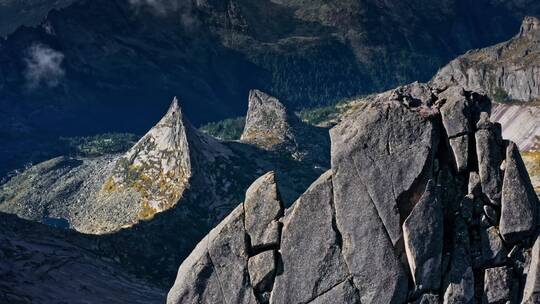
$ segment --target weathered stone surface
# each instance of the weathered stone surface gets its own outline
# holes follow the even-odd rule
[[[453,154],[453,159],[457,172],[460,173],[464,172],[467,170],[469,162],[469,135],[464,135],[449,139],[449,143],[451,150]]]
[[[314,299],[310,304],[325,304],[338,303],[357,304],[361,304],[360,296],[358,292],[355,288],[353,284],[350,280],[346,280],[331,289],[327,292],[320,296]]]
[[[465,95],[465,92],[462,87],[455,86],[449,88],[440,94],[438,98],[444,100],[444,105],[439,109],[442,117],[442,122],[447,134],[448,138],[452,138],[467,134],[471,131],[470,124],[470,112],[469,103]]]
[[[417,113],[395,103],[382,101],[373,103],[363,108],[331,130],[333,179],[337,226],[343,237],[343,255],[362,297],[362,302],[371,303],[399,303],[405,301],[407,290],[407,279],[402,265],[393,247],[401,238],[401,210],[404,218],[412,207],[413,202],[403,197],[399,207],[398,202],[401,195],[412,188],[416,181],[422,181],[422,173],[426,167],[430,167],[432,162],[432,153],[436,146],[437,138],[436,128],[432,123]],[[408,198],[421,195],[413,191]]]
[[[443,208],[438,197],[437,189],[435,187],[433,181],[429,181],[427,185],[424,193],[408,217],[403,224],[403,231],[406,254],[413,278],[417,290],[436,290],[440,288],[441,280],[441,264],[443,244],[443,235],[444,219]]]
[[[540,303],[540,236],[537,237],[531,252],[531,260],[530,265],[528,269],[526,281],[523,293],[523,298],[522,303],[527,304]]]
[[[268,149],[272,149],[279,145],[285,144],[289,141],[294,141],[294,136],[289,121],[290,119],[289,114],[284,106],[278,99],[258,90],[251,90],[249,94],[249,99],[248,110],[244,130],[241,136],[241,140],[245,142],[249,142]]]
[[[474,300],[474,274],[471,265],[469,250],[469,238],[467,225],[465,223],[459,216],[454,224],[453,231],[452,249],[451,252],[449,269],[444,278],[444,283],[443,287],[444,293],[443,303],[447,304],[454,303],[472,304]]]
[[[488,205],[484,205],[483,209],[484,211],[484,213],[488,219],[493,225],[497,225],[498,223],[498,213],[496,209],[492,206]]]
[[[514,143],[509,143],[507,148],[506,159],[506,168],[504,176],[502,195],[502,202],[500,224],[500,231],[503,238],[509,242],[515,242],[535,231],[538,217],[537,210],[539,202],[532,186],[531,182],[518,150]]]
[[[239,206],[201,241],[193,252],[180,266],[175,284],[169,292],[167,302],[168,304],[193,303],[246,303],[253,304],[257,303],[249,281],[248,266],[248,255],[246,245],[244,225],[244,211],[243,206]]]
[[[276,269],[276,259],[277,259],[275,250],[270,250],[258,254],[254,256],[249,258],[248,264],[248,268],[251,282],[251,286],[258,292],[271,291],[274,280]]]
[[[250,238],[251,244],[254,250],[270,247],[277,247],[279,244],[279,226],[276,221],[283,214],[283,207],[276,184],[274,172],[269,172],[256,180],[248,189],[246,193],[246,198],[244,203],[245,215],[245,224],[246,230]]]
[[[477,155],[480,179],[483,192],[492,203],[496,205],[500,205],[502,185],[502,173],[500,169],[500,166],[503,160],[502,149],[501,147],[502,141],[500,130],[497,125],[490,122],[487,113],[483,112],[477,125],[478,129],[475,134]]]
[[[503,303],[507,303],[513,299],[512,292],[513,277],[512,276],[512,270],[505,266],[500,267],[486,269],[484,275],[484,292],[486,303],[490,304]]]
[[[271,299],[271,303],[306,303],[326,292],[347,278],[348,270],[341,255],[340,236],[335,226],[332,205],[333,196],[332,185],[332,172],[328,171],[312,184],[310,188],[295,202],[284,224],[282,235],[281,254],[283,273],[276,277],[274,288]]]
[[[438,304],[440,303],[440,299],[439,295],[431,294],[423,294],[423,295],[413,303],[418,304]]]
[[[422,179],[421,175],[426,167],[431,167],[434,153],[438,142],[438,134],[436,126],[431,120],[422,117],[419,113],[406,108],[402,105],[395,102],[390,102],[385,94],[380,95],[381,100],[373,102],[343,121],[331,130],[332,150],[332,167],[336,173],[334,183],[338,190],[337,198],[346,195],[350,197],[356,197],[350,193],[341,193],[341,183],[363,183],[369,192],[357,195],[363,196],[374,204],[393,245],[401,239],[401,231],[400,208],[406,213],[412,208],[413,203],[409,202],[400,203],[398,207],[398,200],[403,193],[412,189],[416,180]],[[340,200],[336,200],[336,208],[343,204]],[[422,193],[414,193],[418,198]],[[352,200],[346,204],[355,204]]]
[[[486,265],[499,265],[505,261],[507,254],[507,250],[499,234],[498,230],[494,227],[488,227],[490,228],[480,230],[480,234],[482,247],[482,251],[483,263]]]
[[[476,172],[470,172],[469,177],[468,189],[468,193],[474,195],[475,197],[479,197],[481,195],[482,191],[481,185],[480,178],[479,174]]]

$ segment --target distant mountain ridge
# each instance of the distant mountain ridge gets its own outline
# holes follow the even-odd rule
[[[143,132],[159,117],[158,106],[181,91],[185,109],[195,124],[239,115],[245,111],[244,97],[249,89],[258,87],[279,98],[286,98],[288,107],[296,108],[322,104],[360,94],[379,91],[416,80],[427,80],[441,64],[471,48],[485,46],[510,37],[526,10],[522,7],[482,0],[470,5],[461,0],[447,0],[434,5],[429,1],[413,1],[406,5],[375,0],[360,2],[347,0],[333,3],[296,1],[239,0],[187,1],[167,0],[175,9],[156,13],[151,6],[133,6],[144,1],[112,0],[78,1],[66,8],[52,11],[40,26],[33,28],[21,27],[0,43],[0,79],[1,101],[18,118],[14,124],[2,128],[20,130],[19,124],[63,134],[69,131],[53,127],[60,118],[81,133],[117,130]],[[53,88],[47,85],[28,91],[28,52],[35,44],[58,53],[63,76]],[[142,112],[147,114],[137,122],[120,118],[120,112],[129,117]],[[91,122],[98,116],[102,121],[99,127]],[[537,6],[530,4],[527,8],[528,13],[533,13]],[[30,120],[28,110],[33,114]]]

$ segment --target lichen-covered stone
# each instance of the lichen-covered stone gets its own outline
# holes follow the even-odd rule
[[[337,285],[322,295],[316,298],[308,303],[315,304],[323,304],[338,303],[357,304],[361,304],[360,296],[353,284],[350,280],[347,280]]]

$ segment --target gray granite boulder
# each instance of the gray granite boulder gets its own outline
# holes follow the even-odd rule
[[[491,202],[496,205],[500,205],[502,186],[502,174],[500,167],[503,160],[502,147],[502,140],[500,130],[500,126],[490,122],[488,114],[484,112],[480,115],[480,120],[477,124],[478,129],[475,134],[477,157],[479,172],[479,174],[483,192]]]
[[[436,290],[440,288],[441,278],[441,265],[443,245],[443,237],[444,221],[443,208],[433,181],[429,181],[427,185],[424,193],[408,217],[403,224],[403,229],[405,248],[409,265],[413,278],[417,290]]]
[[[183,303],[236,303],[257,304],[255,296],[249,282],[248,265],[248,256],[244,228],[244,215],[243,206],[239,206],[198,244],[196,248],[180,267],[175,283],[169,292],[166,302],[170,304]]]
[[[276,183],[274,172],[269,172],[258,179],[247,189],[244,206],[245,212],[245,225],[246,231],[250,238],[251,245],[255,251],[262,248],[277,248],[279,245],[279,225],[276,220],[283,214],[283,205],[280,198]]]
[[[500,236],[498,230],[494,227],[490,227],[480,231],[482,250],[483,263],[486,265],[499,265],[505,262],[506,258],[508,252],[503,241]]]
[[[539,202],[533,188],[529,177],[516,145],[510,142],[507,147],[506,160],[506,167],[502,191],[502,202],[500,224],[500,231],[503,238],[507,241],[513,243],[525,236],[531,235],[536,229],[538,216],[537,211]]]
[[[486,269],[484,275],[484,287],[485,301],[487,304],[506,303],[511,303],[516,301],[512,293],[513,278],[512,275],[512,269],[505,266],[500,267]]]
[[[333,179],[337,226],[343,237],[343,255],[362,297],[362,302],[375,303],[398,303],[405,300],[407,289],[407,279],[403,266],[393,247],[402,240],[400,211],[407,213],[412,207],[412,202],[401,195],[412,189],[415,182],[422,181],[424,169],[432,165],[433,153],[438,139],[436,126],[429,120],[395,102],[375,102],[343,121],[331,130]]]
[[[332,174],[330,170],[317,179],[292,207],[283,228],[281,249],[281,261],[284,272],[277,276],[272,296],[271,303],[306,303],[310,301],[333,288],[337,284],[344,281],[349,275],[346,265],[341,254],[340,235],[335,226],[335,217],[333,209],[333,197]]]

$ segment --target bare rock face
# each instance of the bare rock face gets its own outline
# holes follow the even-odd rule
[[[178,102],[175,97],[164,117],[124,155],[111,155],[93,158],[62,157],[47,161],[32,168],[0,187],[0,211],[15,213],[24,218],[47,223],[51,220],[64,221],[66,228],[72,228],[83,233],[96,234],[110,233],[152,218],[156,214],[170,209],[175,206],[189,187],[191,180],[195,174],[208,171],[204,166],[211,167],[218,157],[223,165],[232,153],[230,149],[214,139],[197,131],[184,116]],[[216,173],[215,169],[208,176]]]
[[[477,130],[475,134],[478,166],[479,174],[483,192],[493,205],[500,205],[502,180],[502,173],[500,168],[503,160],[503,152],[502,139],[500,129],[500,125],[489,122],[489,117],[487,113],[483,112],[477,125]]]
[[[251,90],[249,94],[249,100],[248,111],[244,130],[241,137],[241,141],[250,142],[268,149],[272,149],[279,145],[286,144],[294,144],[295,139],[290,122],[291,117],[282,103],[278,99],[258,90]]]
[[[275,248],[279,247],[280,235],[280,225],[277,220],[283,215],[283,207],[276,184],[274,172],[270,172],[255,181],[248,189],[246,193],[246,198],[244,203],[245,215],[245,225],[246,231],[249,236],[251,246],[256,250],[267,248]]]
[[[244,130],[241,136],[241,141],[247,143],[251,144],[266,150],[273,151],[284,152],[291,155],[295,159],[301,160],[308,159],[313,160],[319,165],[321,164],[326,165],[329,143],[326,135],[328,129],[315,127],[304,123],[292,112],[287,109],[278,99],[263,92],[258,90],[251,90],[249,94],[249,101]]]
[[[179,201],[191,178],[197,161],[195,151],[204,151],[209,154],[216,151],[226,151],[227,149],[214,139],[199,132],[191,125],[182,112],[176,97],[164,117],[124,155],[118,161],[110,177],[103,186],[100,195],[104,197],[112,196],[116,198],[118,193],[131,192],[137,193],[141,198],[139,202],[141,206],[138,217],[144,219],[151,218],[156,213],[169,209]]]
[[[502,201],[500,227],[502,237],[508,242],[513,243],[533,234],[536,230],[538,225],[538,208],[539,203],[538,198],[535,193],[516,145],[511,142],[507,145],[506,158],[506,169],[504,173],[504,181],[502,189]]]
[[[510,99],[522,101],[531,101],[540,97],[540,67],[538,59],[540,55],[540,21],[535,17],[526,17],[523,21],[520,32],[510,40],[484,49],[470,51],[454,60],[440,70],[431,81],[433,85],[441,88],[453,85],[458,85],[468,89],[487,93],[498,101],[504,101],[504,99]]]
[[[328,171],[319,178],[294,204],[290,211],[284,224],[282,235],[282,243],[280,248],[281,258],[281,264],[288,269],[276,278],[274,290],[272,294],[271,303],[306,303],[329,291],[339,284],[346,281],[349,276],[347,266],[341,254],[341,236],[335,225],[335,216],[333,208],[333,197],[332,172]]]
[[[417,290],[436,290],[440,288],[441,278],[441,267],[443,244],[443,231],[444,225],[443,208],[437,192],[431,180],[426,186],[426,190],[409,215],[403,224],[403,228],[405,247],[408,262],[413,278]]]
[[[507,153],[502,153],[504,145],[496,126],[490,120],[485,96],[458,88],[441,91],[416,83],[374,96],[345,117],[331,132],[332,146],[332,169],[323,174],[289,209],[282,212],[272,174],[263,175],[250,187],[244,203],[234,212],[245,215],[245,226],[234,229],[235,236],[211,233],[214,242],[226,244],[226,240],[245,238],[253,240],[254,231],[266,231],[277,221],[280,240],[271,246],[235,245],[219,246],[227,249],[224,253],[240,248],[234,259],[221,258],[219,279],[233,280],[235,287],[243,290],[243,294],[254,294],[257,303],[287,304],[314,303],[491,303],[538,303],[538,244],[531,251],[532,243],[537,237],[536,222],[527,222],[527,215],[536,214],[538,201],[528,199],[531,187],[524,166],[519,164],[519,153],[513,144],[508,145]],[[169,304],[183,303],[178,292],[201,295],[217,295],[212,268],[200,268],[208,262],[197,248],[180,267],[178,278],[169,294]],[[456,166],[451,139],[468,135],[473,159]],[[221,303],[239,290],[228,287],[219,298],[194,298],[200,303]],[[249,264],[250,281],[247,285],[241,271]],[[525,216],[522,222],[512,221],[505,213]],[[221,224],[232,226],[230,217]],[[204,242],[210,242],[206,238],[198,248],[206,248]],[[258,218],[257,225],[248,217]],[[210,255],[214,264],[218,256]]]

